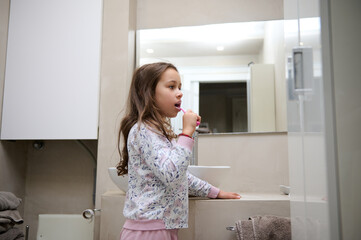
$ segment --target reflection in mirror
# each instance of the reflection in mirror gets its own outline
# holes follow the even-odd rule
[[[231,82],[233,83],[224,82],[220,83],[200,83],[199,94],[199,114],[204,120],[199,129],[202,132],[208,133],[211,132],[215,133],[222,132],[248,132],[247,115],[247,91],[246,82]]]
[[[229,23],[197,26],[139,30],[137,55],[138,59],[138,65],[155,62],[164,61],[173,63],[178,69],[182,79],[182,90],[184,95],[182,101],[182,108],[191,109],[202,116],[202,124],[199,129],[203,133],[257,132],[264,132],[285,131],[286,126],[282,127],[286,114],[284,106],[279,107],[276,113],[276,105],[284,96],[279,96],[274,93],[278,92],[285,95],[284,75],[283,20],[277,21]],[[176,133],[180,133],[182,125],[181,114],[171,121]]]

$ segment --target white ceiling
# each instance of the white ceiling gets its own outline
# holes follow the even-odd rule
[[[257,22],[248,22],[217,24],[200,26],[180,27],[156,29],[139,30],[139,36],[140,50],[139,54],[140,58],[165,58],[188,57],[213,56],[250,55],[257,55],[262,51],[265,34],[267,30],[267,22],[261,21]],[[286,37],[287,41],[293,42],[296,47],[299,40],[306,45],[312,46],[316,52],[320,47],[320,22],[319,18],[310,18],[306,19],[301,19],[300,24],[295,20],[286,21],[278,20],[273,21],[282,21],[281,25],[277,24],[273,26],[284,26],[284,31],[274,31],[285,35],[280,38]],[[303,34],[298,40],[298,23]],[[224,51],[216,51],[219,46],[223,47]],[[152,49],[154,53],[147,53],[147,49]],[[289,52],[292,49],[284,49]]]
[[[233,23],[186,27],[140,30],[140,57],[143,58],[180,57],[207,56],[242,55],[258,55],[263,46],[264,34],[264,22],[252,22],[248,23]],[[221,45],[225,49],[222,51],[216,51]],[[154,53],[147,53],[146,49],[153,49]]]

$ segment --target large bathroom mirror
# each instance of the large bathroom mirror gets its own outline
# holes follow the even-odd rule
[[[185,109],[191,109],[198,113],[202,116],[202,122],[198,132],[210,133],[267,132],[286,131],[286,104],[285,67],[283,41],[283,20],[275,20],[273,21],[264,21],[229,23],[195,26],[152,29],[138,30],[138,40],[137,57],[138,65],[155,62],[164,61],[173,63],[178,69],[182,79],[183,100],[182,105]],[[182,125],[181,121],[182,113],[172,120],[172,125],[176,133],[180,133]]]

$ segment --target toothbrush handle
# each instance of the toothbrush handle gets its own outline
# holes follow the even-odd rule
[[[183,113],[187,112],[182,108],[180,106],[180,110],[184,112]],[[196,126],[199,126],[200,124],[199,120],[198,122],[197,120]]]

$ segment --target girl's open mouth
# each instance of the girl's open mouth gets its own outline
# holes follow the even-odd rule
[[[176,103],[175,106],[175,107],[179,109],[181,105],[180,103]]]

